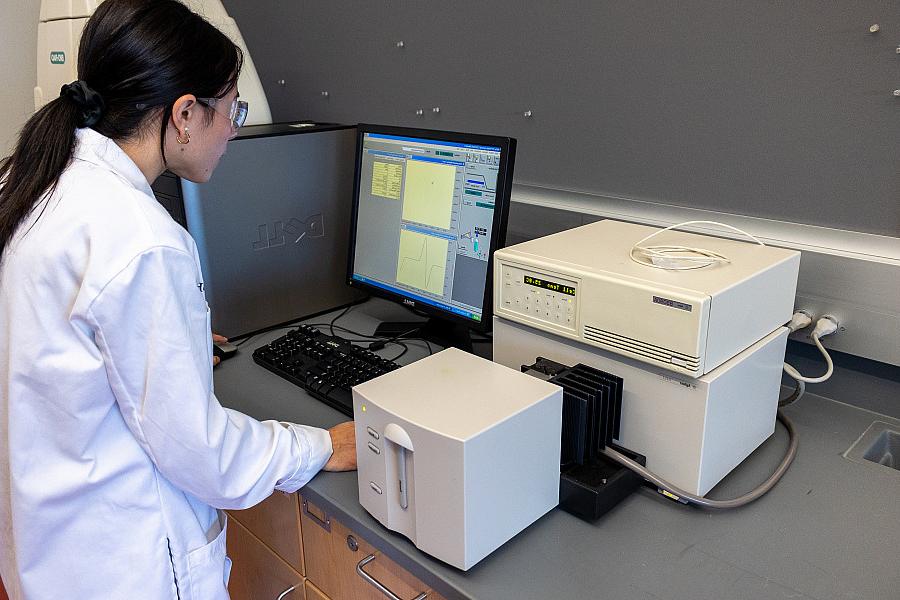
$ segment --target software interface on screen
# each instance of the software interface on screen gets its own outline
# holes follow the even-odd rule
[[[353,279],[403,295],[475,321],[481,320],[491,241],[501,148],[497,147],[370,133],[364,133],[362,152]]]

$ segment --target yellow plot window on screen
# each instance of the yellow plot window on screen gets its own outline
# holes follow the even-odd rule
[[[438,237],[407,230],[401,230],[398,258],[397,282],[437,295],[443,295],[446,264],[449,244],[448,240]]]
[[[446,230],[450,229],[456,171],[454,166],[415,160],[411,160],[406,163],[405,183],[403,197],[402,219]]]

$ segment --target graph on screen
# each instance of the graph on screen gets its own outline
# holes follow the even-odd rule
[[[397,272],[397,282],[438,295],[442,295],[444,284],[447,255],[449,242],[445,239],[404,229],[400,233],[400,239]]]
[[[406,167],[402,215],[403,220],[419,223],[446,230],[450,228],[456,172],[455,167],[443,164],[413,160],[406,162]]]

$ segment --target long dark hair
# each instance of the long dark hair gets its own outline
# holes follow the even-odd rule
[[[100,4],[85,26],[79,46],[78,80],[99,96],[103,111],[87,111],[70,97],[55,98],[32,116],[22,129],[12,155],[0,163],[0,258],[18,227],[42,199],[53,193],[63,171],[71,161],[76,141],[75,132],[78,127],[89,126],[97,132],[114,140],[125,140],[151,133],[148,128],[162,115],[159,137],[161,151],[165,163],[165,137],[169,116],[177,99],[188,92],[200,97],[223,97],[235,87],[242,63],[241,50],[221,32],[176,0],[107,0]]]

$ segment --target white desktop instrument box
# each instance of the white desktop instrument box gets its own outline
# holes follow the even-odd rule
[[[665,231],[648,243],[704,248],[729,257],[730,262],[691,270],[665,270],[639,264],[629,258],[632,246],[658,228],[606,220],[497,250],[494,260],[494,314],[523,324],[695,378],[709,372],[791,320],[800,261],[799,252],[745,242],[674,231]]]
[[[465,571],[557,505],[559,496],[562,388],[454,348],[449,349],[353,387],[360,504],[386,527],[407,536],[420,550]]]
[[[775,432],[775,422],[788,329],[780,327],[699,378],[693,378],[553,333],[498,317],[493,318],[493,357],[496,362],[515,369],[533,364],[538,356],[569,366],[581,363],[621,377],[623,381],[620,431],[617,440],[619,444],[646,457],[648,469],[682,490],[703,496]]]

